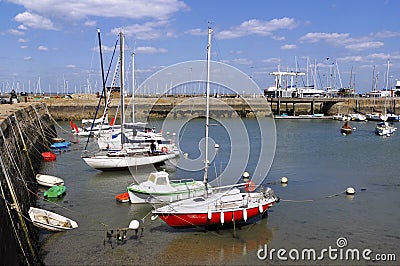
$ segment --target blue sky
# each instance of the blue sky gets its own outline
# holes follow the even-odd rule
[[[212,53],[212,59],[232,65],[250,76],[262,89],[273,85],[274,80],[268,73],[277,70],[279,63],[281,70],[295,71],[297,62],[299,70],[306,72],[307,60],[312,70],[315,61],[317,65],[317,86],[326,86],[327,79],[334,67],[336,85],[341,86],[337,74],[339,69],[342,86],[349,86],[351,72],[354,76],[356,92],[371,91],[374,65],[379,89],[386,85],[387,64],[389,59],[389,84],[395,84],[400,77],[400,0],[294,0],[278,1],[258,0],[240,1],[222,0],[189,0],[185,1],[173,0],[64,0],[61,5],[59,0],[0,0],[0,89],[7,90],[13,86],[20,91],[36,91],[38,79],[43,91],[61,92],[67,83],[70,92],[83,91],[87,84],[101,83],[97,36],[97,29],[101,30],[105,66],[109,64],[113,47],[120,29],[124,32],[128,49],[136,52],[136,80],[139,84],[156,71],[170,65],[186,61],[206,58],[207,29],[209,21],[214,29]]]

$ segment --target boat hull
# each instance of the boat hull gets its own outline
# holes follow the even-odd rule
[[[275,203],[271,202],[263,205],[251,208],[220,211],[214,211],[210,213],[206,212],[198,213],[177,214],[165,213],[154,213],[161,219],[171,227],[182,227],[205,226],[213,226],[233,223],[234,222],[242,222],[255,217],[262,214]],[[209,219],[210,215],[212,217]],[[244,213],[247,212],[247,215]]]
[[[160,163],[175,157],[175,154],[163,154],[159,155],[139,156],[110,157],[106,155],[90,157],[86,157],[82,158],[87,164],[93,168],[100,170],[113,170],[128,169],[129,167],[133,167],[154,164]]]
[[[55,176],[38,174],[36,175],[36,179],[38,183],[39,184],[43,186],[50,187],[52,187],[58,185],[64,185],[64,180],[60,178]]]
[[[44,197],[49,198],[54,198],[61,197],[66,191],[66,187],[64,186],[53,186],[48,190],[44,192]]]
[[[34,225],[40,228],[55,232],[59,232],[73,229],[78,227],[78,224],[73,220],[58,214],[45,210],[37,208],[31,207],[28,212],[30,218]]]
[[[198,188],[203,184],[201,181],[201,184],[197,186],[197,188],[179,191],[177,190],[173,191],[169,191],[161,192],[163,191],[153,192],[147,192],[139,189],[139,186],[135,186],[137,189],[133,187],[128,187],[129,198],[131,203],[154,203],[173,202],[178,200],[187,199],[191,197],[195,197],[197,196],[204,195],[205,188]]]

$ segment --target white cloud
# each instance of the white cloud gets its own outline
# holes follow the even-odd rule
[[[250,60],[245,58],[239,58],[231,60],[231,63],[242,65],[246,65],[253,64],[253,61]]]
[[[162,53],[166,53],[168,50],[164,48],[158,48],[146,46],[144,47],[137,47],[136,50],[138,53],[147,54]]]
[[[9,29],[11,30],[8,30],[8,34],[9,33],[12,35],[22,36],[26,34],[25,33],[18,30],[13,29]]]
[[[361,50],[377,48],[381,47],[385,44],[383,42],[377,41],[375,42],[363,42],[346,45],[345,48],[353,50]]]
[[[143,24],[136,24],[128,26],[121,28],[115,28],[111,30],[111,33],[115,35],[122,31],[127,36],[132,36],[140,40],[151,40],[158,39],[165,36],[173,36],[173,34],[168,31],[167,27],[169,22],[165,20],[155,21],[147,22]]]
[[[365,58],[361,56],[346,56],[348,57],[343,57],[337,58],[338,61],[345,62],[361,62],[365,61]]]
[[[194,28],[196,29],[192,29],[185,31],[186,34],[198,36],[203,36],[208,34],[208,31],[206,29]]]
[[[282,50],[292,50],[297,48],[297,46],[293,44],[286,44],[282,46],[279,48]]]
[[[22,13],[20,13],[14,17],[14,20],[18,22],[23,24],[23,27],[28,27],[36,29],[52,30],[56,30],[56,28],[51,20],[42,16],[32,13],[26,11]]]
[[[20,38],[18,40],[19,43],[24,43],[28,42],[26,39]]]
[[[26,56],[28,57],[24,57],[24,60],[28,61],[33,59],[32,58],[31,56]]]
[[[400,37],[400,32],[385,31],[381,31],[383,32],[380,32],[373,34],[372,35],[377,38],[385,38]]]
[[[348,39],[350,34],[346,33],[341,33],[343,34],[337,33],[328,33],[316,32],[314,33],[308,33],[300,38],[300,41],[303,42],[315,43],[320,41],[324,41],[336,43],[340,42],[341,43]]]
[[[216,33],[216,37],[220,39],[229,39],[241,37],[251,35],[256,35],[263,36],[272,35],[272,32],[283,29],[292,29],[297,27],[298,23],[292,18],[285,17],[280,19],[273,19],[269,21],[266,21],[254,19],[249,20],[242,23],[238,26],[233,28]]]
[[[76,68],[76,65],[70,64],[65,66],[67,67],[65,68]]]
[[[27,27],[22,24],[18,26],[18,29],[21,30],[27,30]]]
[[[24,46],[20,46],[21,49],[27,49],[29,47],[25,45]]]
[[[47,51],[48,49],[48,47],[44,46],[42,46],[42,45],[38,47],[38,50],[41,51]]]
[[[8,0],[11,2],[25,7],[26,9],[46,17],[50,17],[55,20],[60,18],[77,20],[86,18],[92,16],[101,17],[139,19],[143,18],[164,19],[169,18],[172,14],[182,10],[189,10],[189,8],[183,1],[177,0],[102,0],[103,1],[95,0],[64,0],[61,4],[59,0],[43,0],[39,1],[35,0]]]
[[[97,25],[97,22],[92,20],[89,20],[85,21],[84,25],[89,27],[93,27]]]

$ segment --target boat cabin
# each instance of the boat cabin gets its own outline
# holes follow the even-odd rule
[[[163,171],[161,172],[155,172],[150,174],[148,180],[148,181],[153,183],[157,185],[169,185],[169,174]]]

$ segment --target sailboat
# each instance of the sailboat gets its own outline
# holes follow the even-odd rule
[[[207,65],[206,103],[205,142],[204,178],[205,192],[203,195],[173,202],[169,204],[156,208],[152,212],[154,218],[158,217],[172,227],[215,226],[244,221],[263,214],[272,206],[280,200],[271,188],[262,189],[258,192],[255,192],[256,187],[253,181],[221,187],[212,188],[208,188],[208,170],[209,166],[208,155],[209,103],[210,89],[210,71],[211,39],[212,29],[208,27]],[[242,192],[238,187],[244,187],[246,192]]]
[[[124,140],[126,127],[125,118],[124,79],[124,41],[122,33],[120,31],[120,83],[121,117],[121,148],[114,150],[110,149],[104,152],[101,152],[97,154],[91,154],[87,151],[83,151],[82,158],[89,166],[99,170],[116,170],[125,169],[132,167],[154,164],[161,163],[167,160],[175,157],[175,153],[164,150],[158,151],[157,150],[140,147],[124,147]]]

